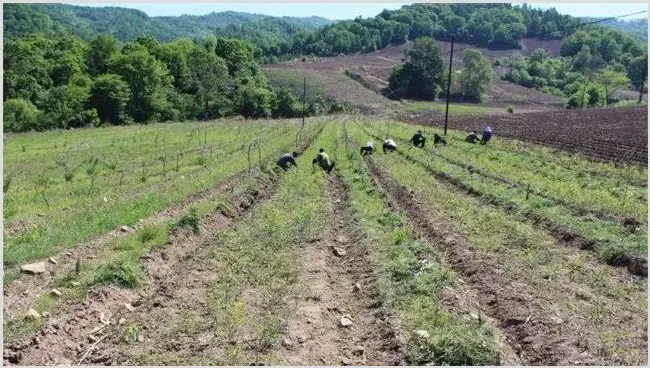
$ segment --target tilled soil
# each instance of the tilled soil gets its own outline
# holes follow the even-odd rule
[[[456,129],[481,131],[486,126],[491,126],[496,137],[502,136],[531,141],[569,152],[580,153],[596,159],[618,163],[631,163],[647,167],[647,129],[648,107],[625,107],[620,108],[565,110],[502,115],[478,116],[457,116],[449,118],[449,128]],[[444,127],[444,116],[430,114],[404,118],[405,120],[419,124]]]
[[[213,238],[223,229],[231,224],[234,219],[217,210],[201,223],[202,232],[198,235],[184,231],[173,234],[172,239],[163,249],[153,251],[142,257],[149,284],[137,291],[120,289],[110,286],[96,288],[86,300],[62,308],[63,312],[49,319],[39,331],[24,340],[5,347],[4,364],[32,365],[55,364],[120,364],[121,355],[111,349],[121,342],[122,334],[117,332],[128,324],[149,319],[153,326],[172,315],[163,316],[156,314],[155,310],[163,305],[167,306],[166,313],[179,312],[184,308],[191,310],[198,303],[205,303],[206,299],[196,294],[205,288],[196,287],[209,281],[215,273],[214,264],[206,263],[191,268],[193,253],[207,241]],[[237,194],[231,200],[235,207],[236,217],[246,214],[259,202],[270,198],[275,188],[275,180],[266,180],[260,189]],[[164,344],[176,344],[180,341],[160,341]],[[175,302],[178,308],[172,308]]]
[[[327,186],[327,195],[330,206],[329,220],[319,241],[305,245],[300,280],[305,289],[297,302],[295,318],[290,319],[281,362],[292,365],[405,365],[404,345],[391,325],[390,319],[382,304],[375,281],[374,268],[369,258],[363,234],[351,218],[348,191],[340,176],[332,176]]]
[[[488,260],[482,258],[473,249],[466,239],[450,230],[450,225],[441,220],[430,217],[417,209],[421,207],[418,198],[405,187],[399,184],[380,168],[368,160],[369,165],[378,184],[385,189],[390,203],[396,209],[406,214],[418,233],[424,238],[438,241],[445,245],[445,250],[451,265],[477,293],[480,305],[485,314],[497,321],[497,327],[505,333],[508,342],[519,355],[522,363],[531,365],[596,364],[607,364],[602,358],[593,356],[590,352],[579,347],[579,331],[563,331],[553,320],[552,314],[536,301],[525,285],[507,277],[499,267]]]
[[[187,209],[209,198],[213,198],[219,194],[231,191],[240,181],[246,177],[247,173],[241,172],[230,177],[207,190],[193,195],[176,205],[171,206],[140,222],[126,231],[118,229],[109,232],[88,242],[79,245],[71,249],[66,249],[52,257],[58,263],[54,264],[45,260],[47,271],[41,275],[25,276],[21,277],[4,289],[4,314],[5,322],[23,318],[28,309],[33,307],[36,301],[51,290],[53,281],[60,275],[65,275],[74,270],[77,260],[83,263],[96,258],[96,253],[118,238],[127,236],[137,229],[149,224],[155,224],[169,220],[187,211]]]

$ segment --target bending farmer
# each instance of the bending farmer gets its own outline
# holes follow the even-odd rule
[[[293,165],[293,166],[297,166],[295,159],[298,155],[298,153],[294,151],[295,152],[283,154],[278,160],[276,164],[286,171],[287,170]]]
[[[440,135],[436,134],[434,134],[434,147],[435,147],[439,144],[447,145],[446,141]]]
[[[491,138],[492,134],[492,128],[489,126],[487,126],[483,133],[483,135],[480,144],[484,144],[488,143]]]
[[[387,138],[383,143],[383,144],[382,148],[384,153],[391,152],[397,149],[396,144],[393,139]]]
[[[477,137],[477,133],[476,131],[472,131],[465,139],[465,141],[470,143],[475,144],[480,139]]]
[[[375,151],[374,142],[375,141],[371,140],[367,142],[365,146],[361,147],[360,152],[361,156],[364,156],[372,154]]]
[[[334,167],[335,163],[331,161],[329,157],[324,151],[325,150],[321,148],[317,156],[312,162],[312,164],[317,164],[325,171],[329,174]]]
[[[411,138],[410,142],[412,142],[414,146],[421,148],[424,148],[426,140],[421,130],[418,130],[416,134]]]

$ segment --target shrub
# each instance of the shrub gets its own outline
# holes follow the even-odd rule
[[[191,228],[195,234],[199,234],[200,230],[200,218],[198,212],[196,208],[192,208],[189,210],[189,214],[184,216],[174,225],[172,230],[176,230],[182,228]]]
[[[94,271],[92,282],[93,285],[100,284],[112,284],[127,288],[135,288],[141,285],[144,280],[144,275],[142,270],[137,262],[132,260],[121,260],[102,265]]]
[[[509,105],[506,109],[508,113],[513,113],[514,111],[514,109],[512,105]]]

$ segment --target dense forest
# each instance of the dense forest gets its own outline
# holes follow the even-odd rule
[[[214,13],[203,16],[151,17],[137,10],[110,7],[100,8],[53,4],[4,4],[4,86],[5,130],[18,131],[105,124],[210,118],[239,114],[249,117],[297,115],[299,110],[296,96],[285,90],[273,91],[260,71],[260,64],[306,55],[323,56],[372,51],[411,40],[422,40],[417,48],[409,53],[407,62],[391,75],[389,96],[433,99],[441,94],[445,86],[442,49],[434,40],[449,40],[453,34],[457,41],[496,49],[519,49],[523,38],[562,39],[561,56],[554,58],[539,50],[529,57],[516,56],[496,61],[495,65],[508,69],[503,79],[565,97],[570,108],[607,104],[614,90],[641,86],[647,49],[634,35],[596,25],[579,27],[581,20],[549,10],[505,4],[412,4],[393,11],[385,10],[374,17],[333,22],[317,17],[306,18],[274,17],[231,12]],[[464,70],[460,82],[466,98],[480,100],[493,75],[482,56],[469,52],[464,57]],[[320,101],[320,106],[309,106],[309,112],[314,114],[343,108],[332,101]]]
[[[609,20],[599,23],[601,26],[611,28],[622,31],[626,32],[635,36],[645,43],[648,41],[648,25],[647,18],[642,19],[633,19],[629,20],[613,19]],[[598,21],[598,18],[587,18],[581,18],[583,22],[591,22]]]
[[[110,34],[121,42],[133,41],[143,35],[149,35],[161,41],[165,42],[184,37],[195,39],[201,39],[210,35],[215,35],[216,30],[230,25],[254,22],[262,24],[266,21],[279,22],[287,26],[312,30],[334,22],[320,17],[297,18],[293,17],[273,17],[262,15],[228,11],[198,16],[191,15],[150,17],[140,10],[115,7],[91,7],[57,4],[3,4],[4,38],[19,38],[34,33],[38,33],[50,36],[73,35],[89,41],[100,33]]]
[[[248,41],[210,36],[199,42],[184,37],[165,44],[148,35],[122,45],[112,36],[102,34],[87,42],[72,35],[54,38],[36,35],[6,41],[4,47],[4,130],[14,132],[108,124],[142,123],[175,120],[214,118],[237,115],[247,117],[293,117],[302,113],[302,107],[295,95],[285,89],[274,91],[269,85],[253,55],[253,47]],[[308,114],[326,113],[343,108],[340,104],[322,100],[309,103]]]

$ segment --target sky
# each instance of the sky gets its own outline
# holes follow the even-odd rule
[[[410,3],[344,3],[340,2],[322,3],[228,3],[188,3],[184,4],[174,3],[107,3],[69,3],[74,5],[97,6],[113,6],[138,9],[151,16],[175,16],[185,14],[200,15],[227,10],[277,16],[287,16],[306,17],[315,15],[334,20],[345,19],[352,19],[358,16],[373,17],[385,9],[393,10]],[[648,10],[648,5],[644,3],[529,3],[534,6],[545,9],[555,7],[559,13],[580,17],[608,17]],[[642,14],[633,17],[623,19],[646,18],[648,14]]]

